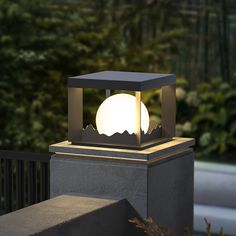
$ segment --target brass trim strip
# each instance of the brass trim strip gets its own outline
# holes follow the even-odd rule
[[[189,153],[193,150],[190,148],[185,149],[187,148],[183,149],[179,149],[178,151],[174,151],[170,153],[162,155],[158,157],[153,158],[147,161],[148,164],[150,164],[154,163],[158,161],[161,161],[168,158],[173,158],[177,155],[180,155],[180,153],[182,157],[183,155],[184,154]]]
[[[173,158],[177,155],[180,154],[185,154],[193,150],[190,148],[180,149],[178,151],[174,151],[170,153],[159,156],[156,157],[149,160],[140,159],[132,158],[123,158],[117,157],[103,156],[83,154],[70,154],[61,152],[57,152],[54,154],[67,157],[80,158],[89,159],[104,160],[108,160],[112,161],[128,163],[147,164],[147,165],[152,164],[156,162],[162,161],[166,159]]]
[[[56,155],[65,156],[69,157],[90,159],[105,160],[109,160],[122,162],[139,163],[147,163],[147,160],[141,159],[129,158],[125,158],[115,157],[95,155],[81,154],[75,154],[59,152],[55,152]]]
[[[139,146],[141,143],[141,92],[139,91],[135,91],[136,103],[136,129],[137,145]]]

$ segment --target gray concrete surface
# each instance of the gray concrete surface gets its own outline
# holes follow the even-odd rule
[[[174,158],[170,161],[159,165],[155,165],[150,167],[148,173],[148,215],[153,216],[153,219],[161,225],[166,225],[170,226],[171,230],[176,233],[176,235],[184,236],[184,229],[187,225],[192,232],[193,226],[193,168],[194,156],[192,152],[187,153],[182,153],[178,158]]]
[[[232,208],[230,208],[215,206],[206,205],[194,204],[194,227],[195,231],[200,232],[206,232],[206,224],[204,220],[205,217],[211,224],[211,232],[217,235],[219,235],[220,229],[222,226],[224,230],[224,235],[231,236],[235,236],[236,234],[236,210]]]
[[[208,205],[225,207],[232,208],[236,208],[236,166],[231,165],[211,163],[201,162],[195,162],[195,191],[194,195],[195,199],[195,203]]]
[[[112,161],[93,159],[66,157],[59,155],[54,155],[51,160],[50,167],[50,171],[51,175],[50,180],[51,181],[50,185],[51,197],[54,197],[72,192],[82,194],[86,196],[120,199],[126,198],[138,211],[145,218],[147,214],[147,165],[132,163],[114,162]]]
[[[212,233],[218,234],[221,226],[222,228],[223,226],[225,235],[236,235],[236,166],[231,165],[221,164],[202,162],[195,162],[194,201],[194,227],[195,231],[201,232],[205,232],[205,226],[204,218],[211,222],[212,228]]]
[[[99,236],[141,236],[145,234],[136,228],[133,224],[129,223],[128,220],[139,216],[126,200],[120,200],[120,201],[101,199],[89,198],[77,196],[67,196],[65,195],[45,201],[40,203],[5,215],[0,217],[0,236],[26,236],[30,235],[49,236]]]

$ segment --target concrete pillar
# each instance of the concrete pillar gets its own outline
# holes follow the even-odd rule
[[[194,145],[194,140],[187,138],[174,138],[172,141],[142,150],[133,150],[93,147],[72,145],[67,141],[50,146],[50,151],[56,153],[52,156],[50,165],[51,171],[51,197],[73,192],[81,195],[93,197],[119,199],[126,198],[136,210],[143,218],[152,217],[159,225],[168,225],[173,232],[177,235],[183,235],[184,228],[187,226],[192,230],[193,224],[193,189],[194,155],[193,151],[190,147]]]

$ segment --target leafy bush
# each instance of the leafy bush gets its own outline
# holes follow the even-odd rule
[[[212,155],[223,156],[226,154],[229,158],[229,153],[236,150],[236,119],[235,121],[236,114],[236,87],[224,82],[219,78],[212,78],[209,83],[201,83],[196,91],[185,92],[188,91],[180,87],[177,90],[177,99],[178,103],[177,118],[178,123],[177,128],[178,135],[182,135],[186,136],[195,137],[197,142],[196,150],[199,155],[204,156]]]
[[[212,78],[209,83],[201,83],[196,90],[190,90],[187,81],[180,79],[176,80],[178,85],[176,90],[177,108],[177,121],[176,130],[177,136],[181,136],[192,137],[196,139],[196,149],[197,157],[206,158],[214,158],[219,160],[219,158],[227,160],[233,159],[235,154],[236,146],[236,87],[228,83],[224,82],[219,78]],[[161,113],[160,90],[154,90],[143,95],[143,101],[147,106],[150,113],[150,117],[158,122],[161,122]]]
[[[20,0],[16,2],[0,0],[0,98],[0,142],[1,148],[40,151],[47,151],[48,144],[67,139],[67,99],[66,78],[72,75],[88,73],[109,69],[116,70],[158,72],[170,72],[177,56],[184,47],[185,24],[186,20],[169,1],[161,1],[157,4],[153,1],[149,1],[145,4],[122,4],[114,9],[112,1],[102,2],[101,6],[95,1],[81,1],[75,4],[60,4],[56,1],[50,0]],[[178,104],[177,115],[177,135],[195,137],[197,141],[197,151],[199,155],[217,154],[222,155],[231,153],[235,148],[236,136],[235,105],[235,89],[230,85],[214,77],[210,83],[203,83],[196,89],[190,91],[187,81],[179,80],[177,91],[177,100]],[[85,94],[85,124],[93,123],[97,107],[105,96],[105,92],[91,89],[86,89]],[[149,109],[151,118],[160,121],[160,100],[158,105],[160,91],[154,90],[143,95],[143,100]]]
[[[67,99],[66,78],[72,75],[81,74],[108,69],[121,70],[153,71],[167,69],[169,61],[178,53],[178,44],[183,33],[181,21],[174,21],[176,13],[170,16],[167,9],[172,6],[168,4],[159,4],[155,6],[148,4],[144,7],[134,8],[131,4],[123,5],[114,11],[108,0],[100,9],[95,1],[88,1],[75,4],[59,4],[55,1],[45,0],[24,0],[14,1],[0,0],[0,73],[1,77],[0,84],[0,111],[1,115],[0,126],[0,142],[1,148],[30,150],[37,151],[47,151],[48,144],[66,139],[67,133]],[[152,12],[153,17],[162,18],[157,21],[159,37],[154,39],[150,37],[140,43],[141,38],[133,33],[138,27],[143,17],[147,17],[148,12]],[[85,91],[85,111],[86,123],[90,123],[98,105],[104,95],[104,91],[97,91],[89,89]],[[153,14],[158,10],[162,11],[163,15]],[[155,64],[160,64],[160,68],[154,68]],[[164,20],[168,19],[169,24]]]

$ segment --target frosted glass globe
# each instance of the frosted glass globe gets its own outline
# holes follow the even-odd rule
[[[96,116],[96,124],[99,134],[107,134],[105,135],[110,136],[116,133],[122,133],[127,130],[129,134],[136,133],[136,97],[128,94],[117,94],[109,97],[102,103],[98,109]],[[147,109],[141,101],[141,129],[146,133],[149,127],[149,114]]]

